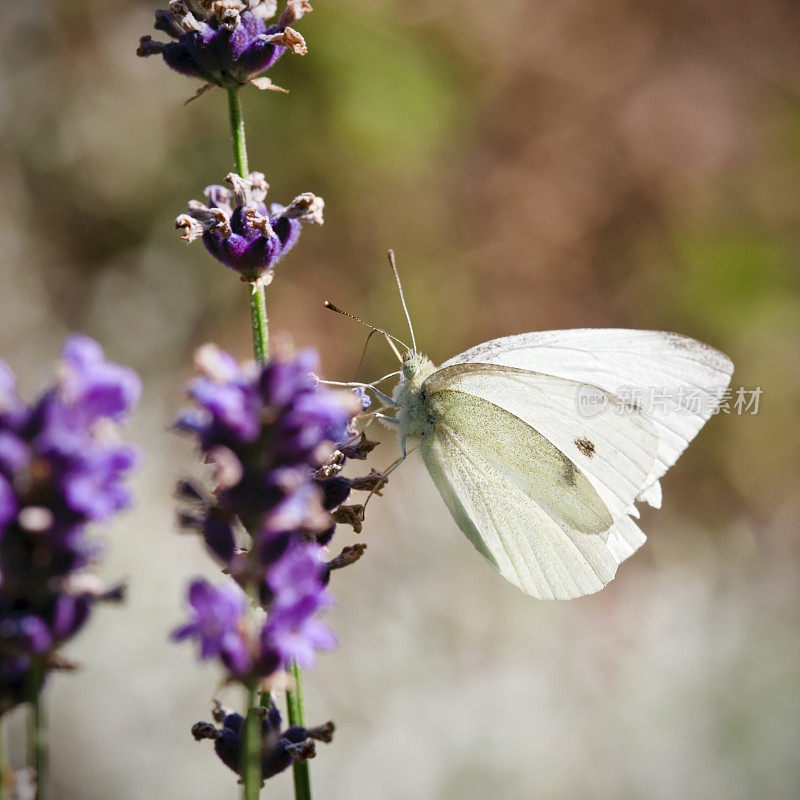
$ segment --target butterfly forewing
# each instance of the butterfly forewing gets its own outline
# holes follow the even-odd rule
[[[576,329],[530,333],[498,339],[477,346],[443,363],[442,369],[455,364],[478,363],[501,365],[543,373],[596,387],[625,401],[629,399],[654,423],[659,442],[653,467],[643,488],[651,487],[649,498],[657,505],[661,494],[656,482],[675,461],[713,413],[730,380],[734,365],[723,353],[694,339],[670,332],[620,329]]]
[[[443,388],[460,391],[489,401],[511,413],[533,428],[575,463],[579,470],[585,474],[615,518],[626,513],[632,506],[652,470],[658,443],[654,425],[641,413],[618,403],[617,398],[595,388],[598,397],[604,401],[612,413],[588,417],[580,415],[578,404],[581,385],[572,381],[522,369],[495,365],[466,363],[438,369],[424,384],[426,392],[434,392]]]

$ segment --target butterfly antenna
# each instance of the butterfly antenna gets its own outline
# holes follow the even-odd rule
[[[396,281],[402,305],[407,321],[412,341],[413,350],[416,355],[417,349],[415,340],[415,336],[409,312],[406,303],[402,286],[396,264],[395,253],[391,248],[387,254],[388,260]]]
[[[359,361],[358,366],[354,374],[356,379],[357,379],[364,362],[366,355],[368,346],[372,336],[379,331],[371,330],[366,339],[364,347],[362,351],[361,357]]]
[[[364,321],[358,317],[337,307],[329,301],[325,300],[323,305],[328,309],[352,319],[369,328],[374,332],[382,334],[400,362],[403,363],[404,360],[394,343],[398,343],[408,351],[409,347],[397,338],[389,334],[385,331]]]

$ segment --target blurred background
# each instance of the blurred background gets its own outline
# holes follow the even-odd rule
[[[459,534],[420,463],[406,463],[372,507],[361,539],[370,545],[366,558],[332,580],[339,606],[327,615],[342,644],[306,677],[309,721],[337,720],[337,739],[312,764],[319,799],[640,798],[795,798],[800,790],[800,625],[798,539],[800,444],[800,6],[790,0],[751,2],[572,0],[315,0],[315,12],[299,25],[310,46],[308,57],[285,57],[270,74],[290,95],[243,91],[251,167],[266,172],[276,202],[308,189],[326,198],[326,225],[306,231],[267,292],[272,331],[320,348],[327,377],[352,379],[363,347],[364,329],[321,308],[326,298],[404,337],[403,317],[383,253],[395,247],[419,343],[436,363],[491,337],[538,329],[592,326],[663,328],[691,334],[729,353],[736,365],[733,386],[764,389],[757,415],[717,415],[664,481],[664,508],[642,514],[649,541],[601,594],[568,603],[534,602],[498,578]],[[251,353],[246,288],[195,245],[188,248],[173,229],[173,217],[232,168],[224,93],[216,89],[184,108],[196,85],[133,53],[160,3],[138,0],[5,1],[0,39],[0,350],[30,394],[48,377],[65,333],[79,329],[99,339],[110,356],[141,371],[146,395],[132,431],[148,457],[137,481],[138,506],[108,532],[112,551],[102,573],[131,581],[127,606],[102,609],[69,651],[85,668],[52,682],[53,768],[56,800],[236,797],[235,778],[188,729],[208,714],[220,675],[195,663],[192,647],[168,644],[168,632],[183,619],[186,580],[216,571],[197,540],[175,530],[171,487],[195,462],[189,445],[169,430],[197,345],[213,339],[245,359]],[[386,347],[374,341],[361,375],[376,377],[397,367]],[[270,781],[264,797],[291,798],[290,777]],[[397,455],[391,438],[374,453],[374,467],[386,467]],[[21,717],[12,726],[12,756],[21,759]]]

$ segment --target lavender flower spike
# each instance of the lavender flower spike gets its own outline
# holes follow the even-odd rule
[[[231,679],[242,681],[264,678],[294,662],[310,667],[318,651],[335,647],[335,636],[317,617],[334,602],[326,587],[331,569],[321,545],[330,541],[337,518],[333,512],[353,489],[367,488],[362,479],[345,480],[337,475],[346,457],[338,444],[350,453],[356,436],[348,422],[363,409],[362,398],[351,392],[336,392],[319,385],[311,373],[317,368],[316,354],[308,349],[294,356],[275,352],[269,364],[240,366],[230,355],[209,344],[199,350],[195,361],[203,374],[190,385],[189,393],[196,406],[181,413],[177,426],[195,436],[206,460],[214,465],[216,486],[209,493],[185,481],[179,488],[180,495],[191,506],[180,515],[183,525],[200,530],[209,549],[241,585],[256,590],[267,617],[257,624],[248,620],[241,606],[243,592],[231,584],[235,596],[194,583],[189,599],[195,611],[193,621],[179,630],[175,638],[194,637],[201,642],[201,658],[220,658]],[[245,531],[250,534],[249,548],[239,547]],[[331,491],[324,474],[337,484]]]
[[[139,379],[131,370],[106,362],[99,344],[85,337],[73,336],[64,345],[58,380],[30,406],[18,396],[11,371],[0,361],[0,714],[37,694],[46,673],[66,663],[56,649],[83,626],[97,600],[121,600],[121,589],[107,590],[84,569],[97,559],[100,548],[86,536],[87,523],[106,520],[131,502],[125,480],[138,459],[135,449],[108,436],[110,423],[124,422],[139,396]]]
[[[277,12],[276,0],[170,0],[169,9],[156,11],[155,29],[166,34],[173,40],[166,43],[154,40],[149,35],[141,37],[137,55],[145,57],[160,54],[167,65],[180,74],[202,80],[206,87],[217,86],[228,89],[251,83],[262,89],[277,89],[267,77],[258,77],[273,65],[287,50],[303,56],[307,51],[304,38],[290,26],[313,9],[307,0],[288,0],[285,9],[275,24],[269,26],[266,21]]]
[[[176,227],[184,230],[183,239],[189,242],[201,237],[208,252],[219,261],[239,274],[242,281],[264,285],[271,281],[273,267],[292,248],[299,237],[302,221],[323,225],[324,200],[311,193],[304,193],[298,196],[287,206],[272,204],[268,210],[265,204],[268,186],[262,173],[254,172],[245,178],[231,172],[226,178],[233,190],[217,185],[208,186],[204,192],[208,200],[209,206],[193,200],[188,203],[187,213],[179,215],[175,222]]]

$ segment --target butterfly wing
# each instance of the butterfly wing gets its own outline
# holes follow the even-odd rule
[[[437,373],[425,382],[425,413],[434,421],[421,438],[421,450],[426,466],[457,523],[481,554],[508,580],[530,595],[543,599],[572,598],[597,591],[613,578],[620,559],[615,551],[621,543],[642,535],[626,514],[618,524],[592,484],[569,457],[520,417],[477,395],[454,389],[451,381],[428,385]]]
[[[613,396],[593,386],[595,394],[610,413],[584,417],[578,411],[580,384],[564,379],[516,368],[485,364],[457,364],[439,369],[425,383],[426,391],[430,393],[442,388],[459,391],[482,398],[497,405],[521,419],[569,457],[588,478],[614,517],[628,513],[653,468],[658,442],[654,424],[638,411],[623,405]]]
[[[711,347],[688,337],[668,332],[619,329],[576,329],[570,330],[536,332],[496,339],[473,348],[444,363],[441,368],[472,363],[492,364],[545,374],[597,388],[615,397],[642,403],[642,414],[653,423],[658,441],[653,465],[637,496],[660,508],[661,494],[658,480],[677,459],[716,409],[733,373],[733,364],[727,356]]]

